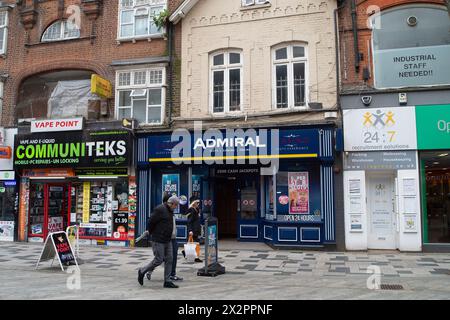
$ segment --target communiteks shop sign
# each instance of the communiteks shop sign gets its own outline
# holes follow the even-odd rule
[[[71,134],[65,133],[39,134],[16,136],[14,158],[14,164],[18,169],[22,168],[69,167],[109,167],[113,166],[124,167],[128,166],[131,152],[130,134],[126,131],[120,130],[112,131],[88,131],[72,133]]]
[[[380,50],[374,51],[375,81],[375,88],[388,88],[418,86],[437,85],[446,85],[450,84],[450,46],[446,45],[442,46],[435,46],[415,48]]]

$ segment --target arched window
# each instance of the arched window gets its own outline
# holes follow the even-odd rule
[[[373,30],[372,35],[373,53],[375,80],[375,88],[411,87],[429,85],[445,85],[450,84],[450,20],[446,8],[441,6],[417,4],[396,7],[382,12],[372,17],[371,21]]]
[[[282,108],[305,107],[307,104],[307,48],[304,44],[294,44],[290,45],[278,46],[273,49],[273,89],[274,105],[277,109]]]
[[[210,68],[211,72],[210,99],[213,113],[221,113],[242,111],[242,99],[243,95],[242,84],[242,71],[243,61],[241,52],[236,50],[228,50],[224,51],[216,52],[210,55]]]
[[[80,37],[80,31],[79,27],[75,24],[68,20],[62,20],[55,22],[48,27],[44,33],[42,37],[42,42],[60,41],[70,39],[75,39]]]

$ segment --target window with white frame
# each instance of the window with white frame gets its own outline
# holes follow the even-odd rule
[[[273,91],[274,105],[277,109],[282,108],[305,107],[307,106],[308,87],[307,76],[307,47],[304,45],[294,45],[280,46],[273,49]]]
[[[213,113],[236,112],[242,110],[242,97],[243,99],[242,80],[242,54],[238,51],[221,51],[210,55],[211,76],[210,99]]]
[[[242,0],[242,6],[245,7],[246,7],[254,5],[258,5],[269,4],[270,2],[270,0]]]
[[[119,38],[135,38],[162,34],[163,30],[159,29],[154,22],[154,17],[159,15],[164,10],[167,8],[167,0],[120,0],[119,20],[120,22],[119,33]]]
[[[68,20],[62,20],[55,22],[48,27],[44,33],[42,37],[42,42],[48,42],[66,40],[71,39],[75,39],[80,37],[80,31],[79,26]]]
[[[134,118],[141,124],[151,124],[155,125],[162,124],[164,116],[165,94],[164,86],[165,84],[165,68],[153,68],[151,69],[145,69],[126,71],[118,71],[116,81],[117,92],[116,93],[116,111],[117,119],[130,118]]]
[[[0,14],[0,54],[4,54],[6,53],[7,41],[8,16],[8,12],[6,11],[1,11]]]

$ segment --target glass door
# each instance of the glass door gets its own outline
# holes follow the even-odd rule
[[[46,209],[48,225],[47,223],[46,234],[61,231],[65,231],[68,224],[68,198],[68,186],[59,184],[47,184],[46,186],[47,202],[46,200],[47,205]]]
[[[240,240],[252,240],[256,241],[260,239],[260,221],[259,217],[260,207],[260,197],[259,192],[260,188],[259,183],[259,176],[241,176],[238,180],[238,220],[237,218],[238,235]]]

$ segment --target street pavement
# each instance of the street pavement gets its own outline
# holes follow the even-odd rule
[[[50,261],[43,262],[36,271],[35,267],[42,249],[43,244],[0,242],[0,299],[80,299],[99,300],[122,299],[183,300],[249,300],[344,299],[374,299],[378,300],[405,299],[450,299],[450,254],[407,253],[391,252],[339,252],[275,250],[262,243],[243,243],[221,240],[219,244],[219,262],[226,267],[226,274],[215,277],[197,277],[197,272],[204,264],[187,262],[179,251],[177,274],[185,279],[179,283],[180,289],[163,289],[163,266],[157,268],[149,282],[146,278],[142,288],[137,281],[137,269],[150,261],[153,257],[151,248],[126,248],[94,246],[80,248],[80,257],[86,262],[80,266],[80,278],[75,278],[77,273],[63,272],[56,261],[51,265]],[[380,274],[381,289],[374,288],[375,281],[367,281],[375,279],[373,272],[378,270]],[[389,289],[383,285],[398,285]]]

